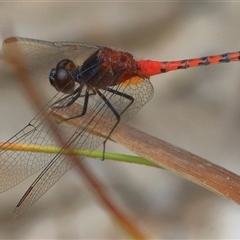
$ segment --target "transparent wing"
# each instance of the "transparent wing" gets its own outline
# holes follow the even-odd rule
[[[8,173],[1,175],[0,182],[4,179],[6,185],[10,188],[10,183],[14,183],[10,176],[17,175],[15,184],[19,183],[20,179],[23,179],[48,163],[44,170],[38,177],[25,194],[17,206],[14,212],[15,216],[19,215],[35,202],[55,183],[70,169],[74,166],[73,161],[69,160],[62,150],[54,157],[48,154],[38,153],[26,153],[22,152],[18,154],[12,153],[8,158]],[[52,124],[57,124],[62,136],[67,139],[66,143],[68,147],[87,150],[90,152],[102,143],[106,138],[100,136],[107,136],[115,125],[117,120],[115,115],[98,95],[91,97],[88,113],[81,118],[81,124],[77,125],[78,121],[75,122],[75,128],[71,127],[66,120],[58,125],[54,120]],[[129,98],[114,94],[108,91],[103,91],[104,96],[108,99],[110,103],[119,114],[125,116],[125,121],[137,112],[145,103],[151,99],[153,93],[153,89],[151,83],[147,79],[135,78],[135,84],[131,84],[131,80],[127,83],[118,85],[114,89],[125,94],[133,96],[135,102],[126,110],[129,105]],[[34,132],[27,133],[28,142],[35,144],[41,142],[41,144],[54,145],[53,137],[49,135],[51,131],[51,126],[46,127],[45,122],[37,117],[37,120],[34,119],[31,123],[34,127]],[[81,109],[76,108],[77,104],[83,105],[83,99],[78,99],[77,103],[65,109],[54,109],[53,112],[59,112],[64,116],[64,111],[68,117],[73,117],[81,113]],[[93,134],[95,128],[98,128],[98,135]]]
[[[55,67],[58,62],[63,59],[69,59],[73,61],[78,65],[81,66],[84,61],[92,54],[97,51],[100,47],[77,42],[51,42],[32,39],[12,37],[5,40],[2,47],[4,55],[15,49],[19,50],[27,69],[29,72],[34,73],[40,71],[47,76],[52,68]]]
[[[153,89],[149,80],[136,77],[122,83],[110,89],[103,90],[99,90],[104,98],[97,94],[91,96],[88,105],[87,114],[81,117],[81,121],[76,121],[74,127],[68,124],[68,120],[58,122],[53,118],[50,122],[44,118],[47,112],[52,116],[57,113],[68,118],[73,118],[81,114],[84,103],[84,93],[72,106],[65,108],[51,108],[60,98],[63,105],[68,102],[71,96],[63,98],[62,94],[58,93],[40,113],[23,129],[12,138],[5,143],[22,144],[23,151],[25,147],[23,144],[37,146],[56,146],[55,136],[52,132],[52,129],[57,127],[59,134],[65,141],[65,148],[72,148],[88,150],[90,152],[104,142],[106,138],[112,131],[118,121],[116,114],[125,116],[124,119],[127,119],[136,113],[153,95]],[[20,151],[12,151],[0,150],[0,193],[16,185],[32,174],[44,168],[44,169],[28,190],[20,201],[15,210],[15,216],[17,216],[41,197],[53,184],[59,180],[64,173],[73,167],[74,163],[68,159],[64,152],[64,148],[56,154]],[[65,42],[66,43],[54,43],[29,39],[17,38],[6,39],[3,45],[3,50],[5,54],[17,47],[21,54],[26,64],[28,70],[32,72],[45,69],[48,73],[50,68],[55,66],[57,62],[65,58],[73,60],[77,65],[81,65],[88,57],[101,47],[91,46],[86,44]],[[93,134],[96,127],[98,130],[98,135]],[[134,99],[133,104],[128,96]],[[88,91],[86,87],[82,92]]]

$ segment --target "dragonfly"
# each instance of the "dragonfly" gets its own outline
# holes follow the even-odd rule
[[[11,138],[0,146],[0,193],[8,190],[38,171],[42,170],[39,175],[20,200],[13,213],[15,217],[21,214],[45,193],[69,170],[76,165],[64,152],[64,148],[83,149],[91,152],[109,139],[113,131],[117,130],[120,121],[126,121],[135,114],[152,98],[154,90],[150,80],[150,76],[166,73],[170,71],[214,64],[231,62],[240,60],[240,51],[184,60],[170,61],[136,60],[130,53],[106,47],[90,45],[77,42],[51,42],[26,38],[12,37],[3,41],[3,52],[6,57],[14,49],[18,50],[27,70],[31,72],[39,72],[49,76],[49,82],[58,92],[35,117],[21,130]],[[56,146],[56,140],[51,131],[52,127],[57,127],[61,135],[66,141],[58,153],[30,152],[24,151],[25,146]],[[50,124],[45,117],[47,113],[50,117],[58,111],[62,113],[68,110],[68,116],[60,121],[53,118]],[[22,151],[18,151],[6,149],[7,144],[22,146]],[[71,127],[68,123],[71,119],[81,119],[78,123]],[[94,128],[100,129],[100,134],[94,134]],[[76,110],[75,104],[83,106]],[[106,129],[101,133],[101,125]]]

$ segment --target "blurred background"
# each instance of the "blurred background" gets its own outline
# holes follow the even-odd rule
[[[236,51],[240,49],[240,25],[239,21],[240,3],[221,2],[185,2],[177,1],[165,3],[161,2],[94,2],[29,2],[0,2],[0,42],[11,36],[25,37],[53,41],[76,41],[111,47],[131,52],[137,59],[176,60]],[[154,97],[129,123],[142,130],[209,160],[240,175],[240,141],[240,73],[239,62],[232,63],[178,71],[156,76],[151,78],[155,91]],[[185,180],[181,179],[170,172],[149,167],[123,163],[85,159],[86,163],[101,180],[115,202],[141,229],[151,237],[159,239],[240,238],[239,224],[240,220],[240,206]],[[11,220],[11,213],[37,174],[10,190],[0,195],[0,238],[63,239],[77,238],[82,239],[125,239],[130,238],[117,224],[74,169],[66,174],[35,204],[16,220]],[[35,113],[21,88],[0,61],[0,141],[5,141],[27,124],[33,117]],[[108,143],[107,151],[132,154],[121,146]],[[49,91],[48,76],[43,76],[42,87]]]

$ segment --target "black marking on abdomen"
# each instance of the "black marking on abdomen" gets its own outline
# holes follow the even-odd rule
[[[230,54],[226,53],[221,55],[222,59],[218,62],[222,63],[220,62],[226,63],[230,62],[229,55]]]

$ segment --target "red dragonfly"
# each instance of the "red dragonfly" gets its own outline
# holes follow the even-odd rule
[[[43,116],[47,113],[51,116],[51,111],[58,111],[71,108],[76,102],[84,107],[78,112],[73,111],[71,116],[61,121],[53,121],[52,124],[57,125],[66,141],[66,148],[82,149],[91,151],[107,141],[119,122],[132,116],[152,98],[154,90],[149,80],[150,76],[175,70],[240,60],[240,52],[227,53],[219,55],[176,61],[167,61],[135,60],[131,54],[106,47],[94,46],[76,42],[51,42],[22,38],[13,37],[5,40],[3,44],[3,51],[6,56],[13,48],[17,48],[20,52],[27,69],[34,72],[39,70],[49,76],[50,83],[58,92],[38,115],[32,119],[30,123],[0,147],[0,157],[1,161],[0,172],[0,193],[8,190],[39,170],[43,170],[24,195],[17,205],[14,211],[14,216],[19,215],[35,202],[65,174],[75,165],[61,150],[56,154],[4,150],[4,146],[10,143],[15,144],[25,144],[49,146],[56,146],[55,138],[51,134],[52,125],[47,123]],[[87,128],[100,113],[103,120],[94,124],[97,128],[101,124],[107,127],[108,131],[97,135],[92,134]],[[69,119],[81,118],[81,125],[73,127],[66,124]]]

